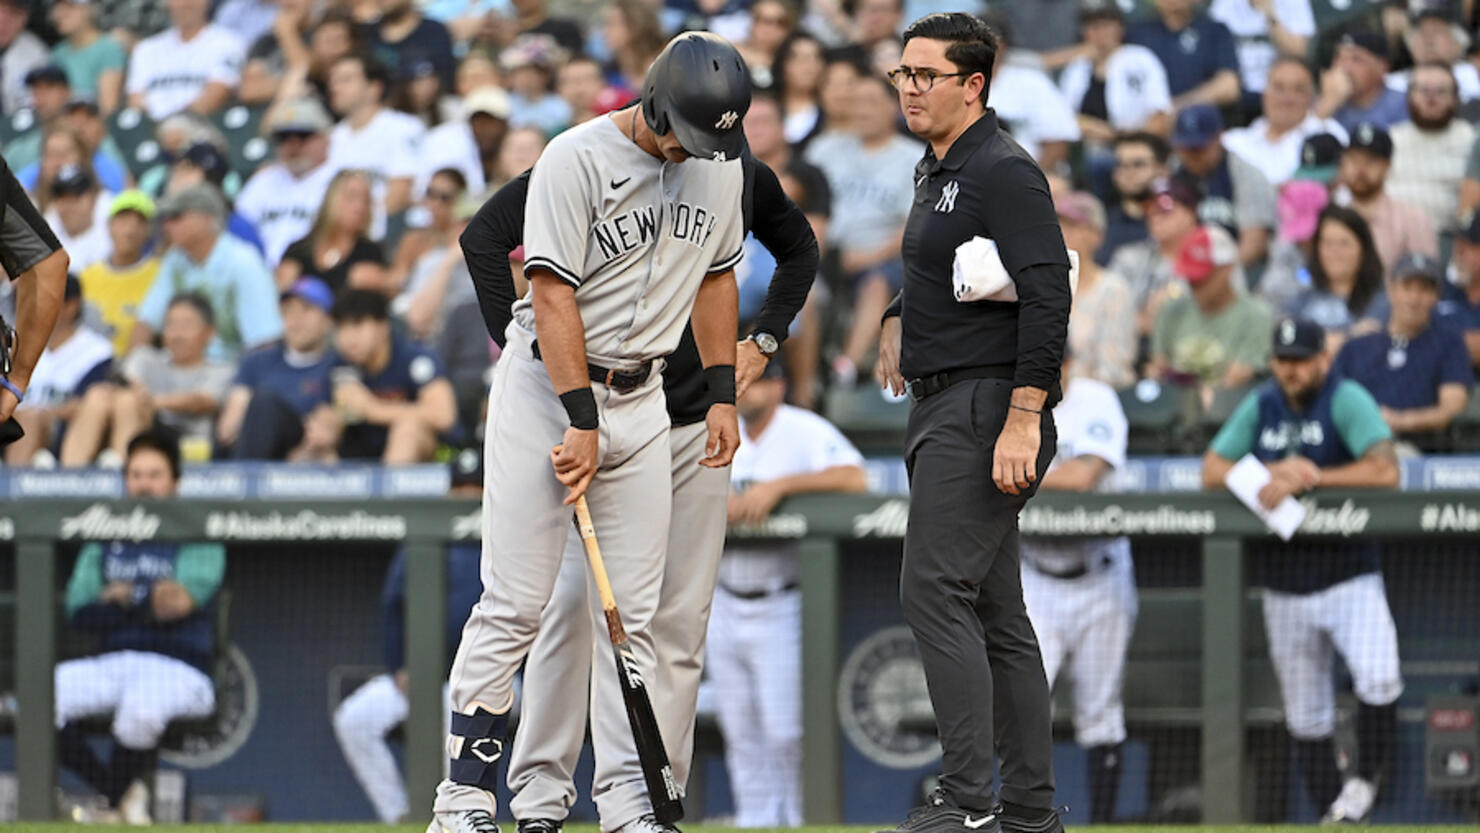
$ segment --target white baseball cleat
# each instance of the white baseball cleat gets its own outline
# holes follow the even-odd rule
[[[491,814],[485,810],[467,810],[441,813],[434,813],[433,819],[427,827],[426,833],[500,833],[500,829]]]
[[[150,799],[147,786],[143,780],[134,780],[119,801],[117,809],[123,823],[130,825],[149,825],[153,823],[150,813]]]
[[[1364,779],[1355,777],[1346,781],[1341,792],[1332,804],[1321,822],[1325,824],[1359,824],[1366,821],[1374,805],[1377,791],[1376,785]]]
[[[613,833],[678,833],[678,829],[671,825],[666,825],[657,821],[654,815],[646,814],[617,828]]]

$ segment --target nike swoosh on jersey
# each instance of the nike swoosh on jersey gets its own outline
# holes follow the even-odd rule
[[[610,183],[610,185],[613,190],[618,189],[630,181],[631,177],[627,177],[619,181],[613,179]]]

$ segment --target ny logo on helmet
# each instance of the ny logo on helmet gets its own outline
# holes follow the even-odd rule
[[[735,111],[731,110],[725,112],[718,120],[715,124],[715,129],[725,130],[729,129],[738,121],[739,117]]]

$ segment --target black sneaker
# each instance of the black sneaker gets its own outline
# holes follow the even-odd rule
[[[999,806],[1000,822],[1003,833],[1064,833],[1065,829],[1058,812],[1052,809],[1024,812],[1025,808]]]
[[[532,819],[516,820],[517,833],[562,833],[564,821],[551,819],[536,818]]]
[[[893,829],[893,833],[1002,833],[997,811],[971,812],[955,806],[943,790],[938,788],[930,794],[925,805],[912,811],[906,820]],[[880,831],[877,833],[891,833],[891,831]]]

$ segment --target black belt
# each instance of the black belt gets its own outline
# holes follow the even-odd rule
[[[650,359],[642,363],[637,370],[618,370],[607,368],[588,362],[587,366],[589,379],[593,382],[602,384],[621,394],[630,393],[644,384],[651,374],[653,363]],[[537,360],[543,360],[537,341],[532,343],[532,356]]]
[[[943,391],[953,385],[963,381],[978,379],[1013,379],[1016,365],[1002,364],[970,367],[942,372],[929,376],[912,379],[907,382],[907,389],[912,400],[917,402]]]
[[[737,591],[723,585],[719,587],[729,595],[740,600],[750,601],[763,599],[798,589],[800,585],[795,581],[780,588],[771,590],[745,591]]]
[[[1108,555],[1100,558],[1094,566],[1083,564],[1076,568],[1060,572],[1050,571],[1035,563],[1035,567],[1040,572],[1050,577],[1061,580],[1072,580],[1080,578],[1110,566],[1112,560]]]

